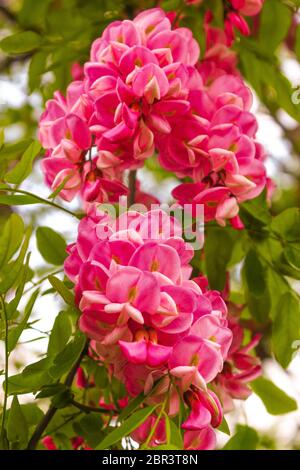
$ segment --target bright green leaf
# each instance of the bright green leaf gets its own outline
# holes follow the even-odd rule
[[[251,383],[251,387],[254,391],[260,398],[263,402],[268,412],[273,415],[279,415],[291,412],[297,410],[297,403],[294,399],[290,397],[269,380],[263,377],[260,377]]]
[[[40,46],[42,41],[42,37],[38,34],[32,31],[24,31],[7,37],[3,39],[0,43],[0,48],[5,52],[11,54],[20,54],[32,51],[32,50],[36,49]]]
[[[153,412],[157,406],[150,406],[137,411],[133,414],[125,421],[121,425],[121,426],[114,429],[110,432],[96,448],[96,450],[103,450],[107,449],[114,444],[119,441],[125,436],[129,434],[135,429],[141,425]]]
[[[294,292],[286,292],[282,297],[277,307],[277,310],[272,329],[272,349],[278,362],[285,368],[287,367],[290,362],[295,351],[294,346],[294,342],[300,340],[300,305],[299,298]]]
[[[49,263],[55,265],[62,265],[67,255],[66,250],[66,243],[63,237],[52,229],[48,227],[38,227],[36,234],[37,245],[40,252],[44,259]]]

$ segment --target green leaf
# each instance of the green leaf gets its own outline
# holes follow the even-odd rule
[[[35,398],[46,398],[51,397],[66,390],[67,389],[66,385],[65,385],[61,383],[53,383],[55,384],[51,384],[43,386],[41,390],[36,396]]]
[[[227,443],[222,450],[255,450],[259,442],[259,438],[257,432],[252,428],[247,426],[237,425],[237,431],[231,439]]]
[[[8,382],[8,391],[9,395],[23,394],[28,393],[34,393],[40,390],[44,386],[53,382],[53,378],[50,376],[48,371],[52,361],[48,358],[46,358],[41,360],[26,367],[22,373],[14,375],[9,377]]]
[[[48,53],[41,51],[39,51],[34,54],[31,60],[29,68],[28,76],[29,88],[31,92],[33,91],[40,86],[41,76],[45,71],[46,67],[47,57],[48,59]]]
[[[119,422],[120,422],[124,421],[127,417],[141,405],[145,399],[145,396],[143,392],[136,397],[132,400],[130,402],[121,412],[119,416]]]
[[[286,292],[282,297],[277,307],[277,310],[272,329],[272,349],[278,362],[285,368],[288,366],[292,358],[294,351],[294,342],[300,339],[300,305],[298,296],[292,292]]]
[[[26,444],[28,439],[28,425],[18,401],[18,398],[15,396],[13,399],[11,407],[9,411],[9,415],[7,425],[7,436],[10,443],[17,443],[21,446]]]
[[[56,292],[58,292],[64,301],[69,305],[74,306],[74,296],[72,292],[67,288],[64,282],[54,276],[49,276],[48,279],[51,285],[52,285]]]
[[[28,247],[31,234],[31,229],[28,228],[25,233],[23,243],[19,255],[16,260],[12,261],[3,268],[0,273],[0,292],[6,293],[17,281],[23,269],[23,265],[26,254]]]
[[[224,416],[220,425],[217,429],[217,430],[226,434],[229,435],[231,434],[229,426],[225,418]]]
[[[183,443],[182,434],[180,430],[174,422],[175,421],[169,420],[170,432],[170,444],[175,446],[178,449],[183,449]]]
[[[36,233],[37,245],[40,252],[44,259],[49,263],[55,265],[62,265],[67,255],[66,250],[66,243],[63,237],[52,229],[48,227],[38,227]]]
[[[39,293],[39,289],[37,289],[31,296],[25,308],[24,315],[21,321],[18,326],[9,331],[8,340],[8,351],[11,352],[15,347],[23,331],[26,327],[27,323],[32,311],[34,305]]]
[[[300,208],[288,208],[275,217],[274,217],[272,221],[271,226],[272,231],[279,235],[281,238],[290,242],[300,242]]]
[[[209,282],[210,289],[215,289],[221,291],[224,289],[226,280],[226,269],[231,257],[233,246],[233,241],[229,233],[225,230],[221,228],[216,228],[209,226],[207,229],[207,234],[204,247],[205,253],[206,272]]]
[[[38,28],[44,27],[45,22],[46,18],[46,14],[51,0],[39,0],[38,2],[35,0],[23,0],[21,8],[18,14],[19,23],[27,28],[30,27],[40,27]]]
[[[3,231],[0,237],[0,268],[6,263],[10,260],[14,253],[17,251],[21,244],[23,238],[24,230],[24,224],[22,218],[18,215],[13,213],[9,218],[6,223],[4,227]]]
[[[41,203],[41,201],[37,198],[32,195],[31,196],[27,195],[21,195],[9,194],[11,195],[5,194],[0,194],[0,205],[16,206],[21,205],[28,205]]]
[[[279,274],[273,269],[268,269],[268,280],[269,292],[272,292],[271,299],[271,308],[270,313],[272,320],[276,317],[278,309],[278,305],[282,298],[285,293],[291,292],[291,288],[286,280],[283,276]]]
[[[66,408],[69,404],[70,406],[73,397],[73,393],[71,392],[70,388],[66,388],[66,389],[54,395],[51,401],[51,403],[55,408],[59,409]]]
[[[260,227],[268,225],[272,219],[271,215],[267,206],[265,192],[262,192],[261,195],[254,199],[245,202],[241,205],[241,209],[240,214],[244,223],[255,227]]]
[[[29,404],[20,405],[21,409],[22,412],[24,416],[29,427],[31,426],[35,426],[36,424],[40,422],[44,415],[44,414],[40,408],[36,405],[32,403],[27,403]]]
[[[268,272],[261,262],[256,251],[250,248],[246,256],[243,268],[243,280],[245,284],[245,297],[251,314],[258,322],[263,323],[267,321],[271,308],[271,302],[269,290],[268,291],[267,276]]]
[[[4,130],[2,129],[0,129],[0,150],[2,149],[4,142],[4,138],[5,138],[4,134]]]
[[[284,258],[289,265],[294,269],[296,270],[300,270],[300,244],[288,244],[290,245],[284,248],[283,254]]]
[[[10,54],[20,54],[32,51],[32,50],[36,49],[41,45],[42,41],[42,37],[38,34],[32,31],[25,31],[6,37],[0,42],[0,46],[3,51]]]
[[[121,425],[121,426],[114,429],[111,433],[106,436],[103,440],[96,448],[96,450],[103,450],[107,449],[114,444],[119,441],[125,436],[126,436],[143,423],[155,410],[156,406],[150,406],[139,410],[132,415],[125,421]]]
[[[54,323],[49,340],[48,346],[47,355],[55,355],[61,352],[69,341],[72,331],[72,327],[69,315],[65,312],[60,312],[57,316]]]
[[[6,173],[4,178],[8,183],[19,184],[31,173],[32,169],[32,165],[34,160],[37,156],[41,149],[41,144],[37,141],[33,141],[30,145],[25,152],[20,160],[13,169]]]
[[[280,389],[273,383],[269,380],[263,377],[260,377],[251,383],[251,387],[254,391],[260,398],[263,402],[268,412],[273,415],[279,415],[291,412],[297,410],[297,402],[292,398],[288,396],[285,392]]]
[[[257,253],[252,249],[247,252],[244,264],[244,272],[248,287],[251,293],[257,296],[263,295],[266,288],[266,277],[265,270],[259,258]]]
[[[67,372],[68,372],[77,360],[82,351],[86,341],[84,334],[79,334],[72,342],[68,343],[62,351],[57,354],[54,360],[52,365],[49,370],[50,375],[55,379],[58,379]]]
[[[259,36],[260,43],[262,47],[267,49],[268,52],[275,50],[280,43],[281,43],[288,33],[292,18],[292,10],[280,0],[265,1],[260,17]]]
[[[102,418],[94,413],[91,413],[81,418],[79,422],[74,423],[73,427],[76,434],[82,436],[89,446],[95,448],[104,437],[104,432],[102,431],[103,423]]]

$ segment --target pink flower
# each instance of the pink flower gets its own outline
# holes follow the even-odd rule
[[[144,443],[147,439],[149,435],[157,420],[157,416],[152,415],[146,419],[143,423],[134,430],[131,434],[132,439],[139,443]],[[162,444],[166,442],[165,419],[160,419],[157,425],[154,433],[149,444],[150,447],[154,447]]]
[[[229,351],[228,357],[225,363],[221,374],[217,376],[214,382],[214,386],[221,399],[226,412],[233,409],[233,399],[240,399],[244,400],[248,398],[251,393],[251,389],[247,384],[261,375],[261,368],[260,359],[248,353],[260,342],[260,335],[255,335],[251,341],[243,347],[242,344],[244,333],[242,327],[238,324],[236,320],[231,320],[230,327],[233,333],[233,341]]]
[[[184,450],[211,450],[215,449],[216,445],[216,438],[214,430],[210,427],[195,431],[190,430],[184,431]]]
[[[223,416],[221,405],[216,395],[210,391],[203,392],[194,388],[184,393],[184,399],[191,409],[190,415],[188,417],[182,425],[182,429],[193,430],[193,431],[206,428],[210,426],[217,427],[221,424]]]

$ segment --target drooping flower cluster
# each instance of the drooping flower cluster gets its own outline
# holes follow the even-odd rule
[[[199,285],[190,279],[191,269],[189,263],[194,251],[182,238],[182,230],[178,221],[161,211],[150,211],[144,214],[129,212],[114,220],[108,215],[93,208],[88,216],[80,222],[77,242],[69,247],[69,256],[65,263],[65,272],[75,284],[77,302],[82,313],[79,324],[81,329],[94,343],[94,348],[104,362],[113,369],[113,375],[122,381],[130,395],[135,396],[144,391],[150,403],[162,403],[166,393],[170,397],[166,410],[171,417],[178,413],[181,399],[190,409],[190,414],[183,424],[188,448],[200,432],[209,434],[210,447],[214,439],[213,427],[218,427],[222,418],[221,406],[216,395],[207,389],[207,384],[213,381],[222,370],[232,341],[232,332],[227,326],[227,311],[225,303],[217,292],[211,291],[203,293]],[[206,447],[201,439],[198,448]]]
[[[69,201],[79,192],[85,201],[116,201],[120,195],[128,193],[126,187],[122,184],[125,170],[141,168],[145,159],[157,153],[162,167],[175,173],[178,178],[189,177],[196,186],[180,186],[173,195],[182,203],[191,201],[204,204],[206,221],[214,217],[223,225],[227,219],[231,219],[233,225],[239,227],[240,222],[237,216],[240,202],[254,197],[261,192],[266,182],[262,148],[255,140],[257,125],[255,117],[249,112],[252,101],[251,93],[239,76],[235,76],[232,55],[224,55],[210,47],[215,33],[213,28],[207,29],[208,50],[203,61],[199,61],[199,46],[189,29],[180,27],[172,29],[171,22],[162,9],[156,8],[141,13],[132,21],[127,20],[114,22],[105,29],[101,37],[95,40],[91,48],[90,61],[84,65],[84,79],[73,82],[68,88],[66,98],[58,93],[49,101],[40,121],[40,139],[47,152],[43,165],[48,184],[54,189],[61,189],[60,195]]]

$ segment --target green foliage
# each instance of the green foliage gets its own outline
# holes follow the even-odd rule
[[[205,261],[206,271],[211,289],[223,290],[226,280],[226,269],[231,257],[234,242],[228,230],[223,230],[222,228],[212,227],[208,226],[205,244]]]
[[[37,246],[41,254],[46,261],[51,264],[56,265],[62,265],[67,255],[66,252],[66,243],[63,237],[52,229],[48,227],[38,227],[36,232]]]
[[[31,173],[33,160],[36,158],[41,149],[40,143],[34,140],[26,150],[20,160],[17,164],[13,169],[6,173],[5,179],[8,183],[19,184]]]
[[[106,449],[110,447],[114,444],[122,439],[122,437],[126,436],[139,426],[152,414],[156,407],[157,406],[150,406],[137,411],[131,415],[128,419],[123,422],[120,427],[113,429],[103,440],[96,448],[96,450],[102,450]]]
[[[299,298],[294,292],[286,292],[282,297],[277,307],[277,311],[274,320],[272,331],[272,339],[273,351],[278,362],[285,368],[288,366],[295,351],[295,341],[298,341],[300,337],[300,305]]]
[[[0,46],[3,51],[10,54],[20,54],[32,51],[32,50],[36,49],[40,46],[42,41],[42,37],[38,34],[32,31],[26,31],[18,33],[3,39],[0,43]]]
[[[250,384],[255,393],[260,397],[264,404],[268,412],[273,415],[279,415],[291,412],[297,410],[297,402],[280,389],[269,380],[263,377],[260,377]]]
[[[26,419],[22,410],[19,404],[17,396],[14,396],[11,407],[9,413],[7,425],[7,436],[9,441],[12,448],[21,448],[27,443],[28,437],[28,425]]]
[[[238,425],[236,429],[236,433],[234,435],[227,443],[223,449],[226,450],[254,450],[258,447],[259,439],[257,432],[252,428],[247,426]]]

